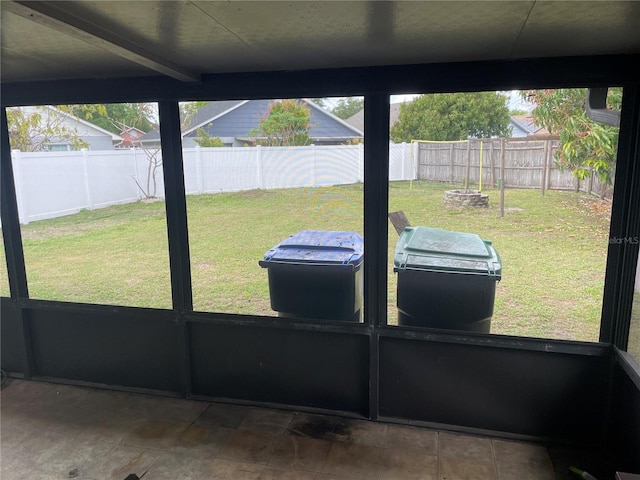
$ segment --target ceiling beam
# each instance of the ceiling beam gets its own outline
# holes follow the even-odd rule
[[[128,60],[163,74],[184,82],[200,82],[200,75],[190,71],[153,53],[136,43],[114,32],[94,23],[89,18],[82,18],[62,9],[57,2],[25,1],[2,1],[2,9],[57,31],[108,51]]]

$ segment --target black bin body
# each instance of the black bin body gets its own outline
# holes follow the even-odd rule
[[[401,234],[396,247],[394,270],[398,275],[397,295],[398,325],[489,333],[494,307],[496,284],[501,278],[501,261],[490,241],[483,240],[475,234],[452,232],[424,227],[408,227]]]
[[[360,322],[361,309],[363,301],[363,241],[361,236],[354,232],[347,232],[304,230],[290,237],[269,250],[259,264],[268,270],[268,274],[271,308],[281,316],[290,317]]]

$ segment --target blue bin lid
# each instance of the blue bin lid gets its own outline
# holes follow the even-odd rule
[[[354,268],[359,267],[363,260],[363,237],[356,232],[334,231],[304,230],[289,237],[266,252],[263,260],[258,263],[265,268],[271,263],[342,265]]]
[[[394,261],[394,271],[408,269],[434,271],[481,274],[501,279],[501,259],[490,241],[482,239],[476,234],[449,231],[425,227],[407,227],[401,234],[397,242]]]

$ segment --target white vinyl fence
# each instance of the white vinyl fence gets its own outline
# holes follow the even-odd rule
[[[153,193],[153,181],[148,181],[153,169],[149,168],[149,153],[139,149],[125,150],[62,152],[12,152],[13,164],[20,222],[24,223],[76,213],[82,209],[94,209],[137,201],[145,197],[145,193]],[[363,182],[364,145],[312,146],[301,147],[188,148],[183,150],[186,194],[215,193],[259,189],[271,189],[339,185]],[[416,166],[408,144],[390,144],[390,181],[416,179]],[[164,197],[164,185],[161,165],[155,172],[155,191],[157,197]]]

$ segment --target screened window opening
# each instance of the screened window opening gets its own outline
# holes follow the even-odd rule
[[[363,168],[364,156],[362,127],[350,117],[363,117],[364,102],[361,98],[272,99],[189,102],[181,104],[182,136],[194,310],[327,321],[361,322],[363,318]]]
[[[32,298],[76,302],[162,308],[171,308],[171,297],[161,153],[159,146],[146,144],[144,137],[158,125],[156,104],[102,104],[98,105],[50,105],[7,108],[7,113],[19,217],[21,227],[29,293]]]
[[[388,325],[571,340],[598,342],[608,242],[618,129],[589,121],[583,108],[587,89],[565,89],[516,92],[479,92],[404,96],[403,102],[391,104],[389,211],[398,228],[389,223]],[[620,109],[621,88],[611,88],[608,96],[613,108]]]

